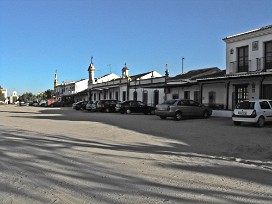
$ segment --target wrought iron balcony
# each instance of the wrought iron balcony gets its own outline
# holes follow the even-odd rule
[[[270,69],[272,69],[272,57],[266,57],[268,58],[262,57],[260,58],[256,58],[256,65],[257,69],[255,70],[259,71],[263,71],[264,72]]]
[[[229,69],[229,73],[233,73],[248,72],[253,71],[251,67],[251,60],[246,60],[244,61],[242,62],[244,63],[238,63],[238,61],[230,62]]]

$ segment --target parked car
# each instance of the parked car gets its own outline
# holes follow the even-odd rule
[[[47,105],[47,101],[45,100],[41,100],[38,105],[42,107],[45,107]]]
[[[176,121],[180,120],[184,117],[200,117],[207,118],[211,116],[212,112],[211,108],[210,108],[199,103],[195,101],[186,99],[174,99],[172,100],[168,100],[164,102],[161,104],[156,105],[155,114],[161,118],[161,119],[165,119],[168,117],[173,117]]]
[[[99,102],[98,100],[97,106],[97,110],[103,112],[114,112],[115,110],[116,104],[120,101],[116,100],[100,100]]]
[[[88,101],[87,105],[86,106],[86,110],[91,111],[96,111],[97,109],[96,105],[97,107],[97,102],[99,101]]]
[[[234,110],[233,113],[232,118],[234,125],[239,125],[243,122],[251,123],[255,124],[259,127],[263,127],[265,123],[265,122],[272,121],[272,100],[260,99],[258,100],[247,100],[240,102],[236,105]]]
[[[51,99],[47,100],[47,105],[45,106],[52,107],[62,107],[66,104],[64,102],[55,100],[56,99]]]
[[[72,104],[72,108],[76,110],[85,110],[86,108],[86,104],[87,106],[88,101],[80,101]]]
[[[140,101],[137,101],[131,100],[129,101],[125,101],[117,104],[115,108],[116,111],[122,113],[120,114],[128,113],[126,114],[135,113],[153,114],[154,114],[155,110],[155,108],[151,106],[149,106],[144,103]]]

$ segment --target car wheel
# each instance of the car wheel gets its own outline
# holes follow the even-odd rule
[[[161,119],[166,119],[166,117],[164,116],[160,116]]]
[[[130,114],[131,112],[130,108],[129,110],[128,108],[126,111],[127,114]]]
[[[237,121],[233,121],[234,125],[238,126],[241,125],[241,122]]]
[[[265,122],[265,118],[262,116],[260,116],[257,122],[257,126],[261,128],[262,127],[263,127]]]
[[[108,109],[107,107],[105,110],[106,113],[109,113],[110,111],[109,107]]]
[[[209,118],[210,116],[208,111],[206,109],[203,113],[203,118]]]
[[[182,119],[182,113],[179,111],[178,110],[175,114],[174,118],[177,122],[178,121]]]

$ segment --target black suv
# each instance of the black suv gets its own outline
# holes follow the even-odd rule
[[[97,106],[97,110],[101,112],[114,112],[115,110],[115,108],[116,104],[120,101],[116,100],[100,100],[99,102],[98,100]]]
[[[155,108],[151,106],[149,106],[144,103],[140,101],[139,101],[129,100],[131,101],[127,101],[117,104],[115,110],[120,112],[121,114],[128,113],[126,114],[135,113],[153,114],[154,114],[155,110]]]

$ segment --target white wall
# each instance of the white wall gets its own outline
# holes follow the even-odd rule
[[[167,99],[170,100],[168,99],[173,99],[173,95],[177,95],[179,99],[183,99],[184,97],[184,93],[185,91],[189,91],[190,93],[190,99],[193,100],[194,100],[194,93],[195,91],[199,91],[199,85],[192,85],[194,86],[184,87],[178,87],[172,88],[170,89],[170,93],[167,94]]]
[[[95,81],[96,85],[98,83],[106,82],[110,81],[114,79],[121,78],[119,76],[113,73],[110,74],[105,76],[97,79],[96,83]]]
[[[237,48],[245,46],[248,46],[249,50],[249,60],[251,60],[251,66],[249,67],[249,71],[256,71],[257,69],[257,63],[256,58],[263,58],[264,56],[264,42],[272,40],[272,33],[263,36],[251,37],[253,38],[241,40],[233,42],[227,42],[226,47],[226,74],[228,74],[233,71],[231,67],[230,62],[238,61],[237,60]],[[252,51],[252,43],[256,41],[258,41],[258,50],[254,51]],[[233,54],[231,54],[231,49],[233,49]],[[240,37],[236,37],[237,39],[242,38]]]
[[[75,93],[77,93],[82,91],[88,88],[88,83],[89,79],[85,79],[83,80],[82,80],[75,82]]]
[[[202,103],[204,104],[208,104],[209,102],[209,92],[215,92],[215,104],[226,104],[226,91],[225,82],[221,83],[205,84],[203,84],[202,89]]]

